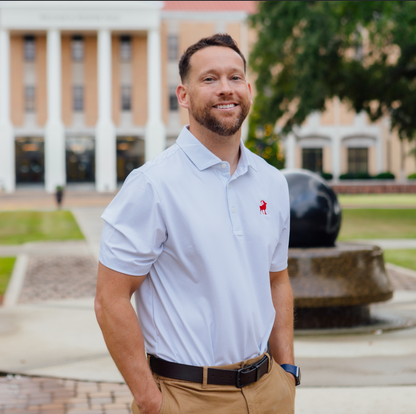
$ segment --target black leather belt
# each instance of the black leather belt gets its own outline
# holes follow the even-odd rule
[[[224,385],[232,385],[241,388],[251,384],[259,380],[262,376],[268,372],[269,366],[269,358],[267,353],[261,360],[252,365],[236,370],[228,370],[224,369],[208,368],[207,377],[207,384]],[[203,367],[182,364],[170,362],[151,355],[149,361],[151,370],[158,375],[170,378],[189,381],[199,383],[203,383]]]

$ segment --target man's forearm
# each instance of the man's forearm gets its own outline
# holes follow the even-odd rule
[[[290,364],[294,364],[293,337],[293,296],[289,280],[271,282],[271,290],[273,303],[276,313],[274,324],[269,340],[270,349],[273,356],[277,363],[282,364],[286,363]]]
[[[140,409],[144,408],[142,412],[147,412],[149,407],[155,406],[155,413],[160,408],[161,396],[160,392],[153,378],[146,359],[144,343],[142,332],[135,312],[128,298],[120,298],[116,300],[106,300],[97,296],[96,301],[96,309],[97,319],[101,328],[106,344],[112,357],[130,389],[136,402]]]

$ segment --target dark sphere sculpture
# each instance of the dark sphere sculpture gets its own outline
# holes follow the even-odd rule
[[[289,185],[291,221],[290,222],[290,236],[289,247],[333,247],[339,232],[341,223],[341,209],[335,193],[322,177],[308,170],[298,169],[283,169],[282,172],[285,176]]]

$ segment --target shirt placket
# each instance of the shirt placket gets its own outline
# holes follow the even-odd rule
[[[227,162],[223,162],[220,166],[221,172],[221,180],[225,186],[227,202],[227,206],[230,220],[233,231],[236,236],[242,236],[242,229],[240,217],[241,212],[239,207],[240,207],[237,203],[237,199],[233,186],[234,188],[235,181],[237,177],[230,177],[230,167]]]

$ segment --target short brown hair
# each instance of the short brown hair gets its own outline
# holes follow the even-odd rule
[[[179,72],[182,83],[186,80],[189,74],[190,66],[190,60],[193,54],[194,54],[198,51],[207,47],[216,46],[228,47],[235,51],[242,58],[244,65],[244,74],[246,71],[246,61],[244,56],[238,47],[237,44],[232,37],[227,34],[215,34],[215,35],[205,38],[200,39],[198,42],[190,46],[185,52],[182,56],[179,63]]]

